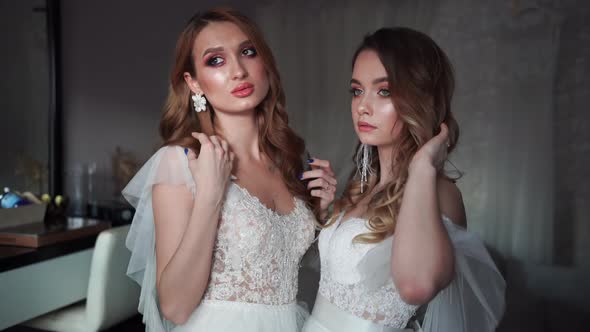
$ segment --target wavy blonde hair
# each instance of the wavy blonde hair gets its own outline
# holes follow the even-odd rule
[[[358,235],[353,241],[368,243],[377,243],[394,233],[408,175],[409,165],[414,155],[424,144],[438,133],[441,123],[446,123],[449,129],[449,154],[455,147],[459,137],[458,125],[451,111],[451,101],[454,89],[454,78],[452,66],[446,55],[432,39],[423,33],[408,28],[398,27],[396,28],[384,28],[366,36],[353,57],[353,66],[359,54],[365,50],[372,50],[376,52],[387,72],[392,101],[402,125],[401,130],[393,145],[393,157],[391,168],[394,180],[378,191],[371,197],[367,213],[370,232]],[[342,196],[335,204],[334,212],[325,226],[332,224],[341,211],[352,209],[364,198],[371,193],[379,181],[381,172],[377,148],[372,146],[370,165],[374,172],[369,177],[367,187],[360,193],[360,179],[356,168],[351,174]],[[356,166],[359,149],[353,159]]]
[[[276,63],[270,48],[264,39],[263,34],[254,21],[233,9],[225,7],[217,7],[202,13],[198,13],[191,18],[178,38],[175,51],[174,64],[171,72],[169,93],[160,124],[160,134],[163,140],[163,145],[178,145],[191,148],[196,152],[200,151],[200,143],[191,136],[191,132],[198,131],[210,135],[216,135],[214,123],[216,114],[208,102],[206,112],[196,112],[192,109],[190,90],[184,79],[185,71],[196,77],[196,73],[192,54],[193,44],[198,34],[211,22],[230,22],[238,26],[249,38],[263,62],[268,76],[270,88],[268,93],[256,110],[260,149],[269,157],[280,172],[287,187],[291,193],[302,200],[317,213],[317,202],[311,196],[305,185],[298,177],[304,170],[302,157],[305,150],[305,142],[288,126],[288,117],[285,107],[285,97]]]

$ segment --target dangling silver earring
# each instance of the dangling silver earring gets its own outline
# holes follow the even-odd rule
[[[196,93],[196,94],[192,96],[192,97],[194,108],[197,113],[199,112],[206,111],[206,100],[204,96],[200,93]]]
[[[359,149],[357,152],[356,156],[357,174],[360,174],[361,188],[361,193],[365,192],[364,191],[364,187],[368,182],[368,177],[374,173],[371,167],[371,146],[364,144],[360,144]]]

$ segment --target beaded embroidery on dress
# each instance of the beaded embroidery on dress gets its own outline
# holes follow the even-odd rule
[[[295,303],[298,285],[298,273],[300,260],[314,239],[315,223],[313,214],[300,199],[294,198],[294,209],[283,216],[265,206],[245,189],[232,182],[228,186],[219,224],[214,250],[209,283],[201,302],[184,325],[176,326],[163,318],[159,310],[155,282],[155,238],[151,191],[153,185],[160,184],[185,185],[195,196],[195,187],[199,185],[194,183],[183,148],[176,146],[167,146],[160,149],[140,170],[123,191],[125,198],[137,209],[127,240],[127,246],[132,252],[127,274],[142,286],[139,308],[148,332],[172,331],[176,332],[191,331],[276,331],[299,332],[308,314]]]
[[[297,280],[300,259],[313,241],[314,231],[314,223],[300,221],[313,221],[313,216],[301,201],[296,198],[293,211],[285,215],[280,215],[264,206],[257,198],[233,182],[229,187],[219,226],[209,286],[203,299],[224,300],[279,305],[295,301],[297,290]]]
[[[303,329],[304,332],[394,332],[409,331],[432,332],[491,332],[495,330],[503,314],[505,305],[504,296],[505,282],[479,237],[454,223],[443,214],[441,221],[445,227],[453,245],[455,261],[454,277],[450,284],[436,295],[427,305],[422,327],[414,321],[410,329],[404,328],[418,307],[403,302],[393,282],[391,275],[391,252],[395,235],[377,244],[359,243],[351,242],[355,236],[369,231],[364,219],[352,218],[342,223],[343,212],[332,226],[322,229],[319,238],[319,245],[321,264],[321,276],[319,290],[313,312]]]
[[[319,245],[321,260],[321,276],[319,290],[319,294],[341,309],[361,318],[392,327],[403,328],[416,311],[417,306],[407,304],[403,302],[395,286],[391,280],[376,288],[370,287],[366,279],[370,277],[363,269],[363,258],[376,252],[381,252],[385,246],[388,255],[383,258],[387,259],[391,250],[392,236],[379,243],[374,244],[358,243],[352,243],[353,238],[369,231],[363,219],[353,218],[349,219],[344,223],[340,223],[342,216],[339,217],[335,224],[321,232],[319,238]]]

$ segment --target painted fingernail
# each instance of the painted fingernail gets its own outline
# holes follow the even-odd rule
[[[315,159],[311,158],[307,160],[308,163],[312,163],[315,161],[313,160]]]
[[[301,181],[303,178],[303,174],[302,173],[298,175],[298,177]]]
[[[188,148],[184,148],[184,151],[185,155],[188,155]]]

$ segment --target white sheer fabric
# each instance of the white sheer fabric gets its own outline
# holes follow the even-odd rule
[[[366,220],[352,217],[341,224],[342,214],[335,223],[322,231],[319,237],[319,245],[321,261],[321,279],[317,303],[322,307],[315,309],[304,329],[305,332],[336,331],[326,327],[334,324],[329,321],[346,320],[350,322],[347,327],[338,327],[339,332],[396,331],[405,327],[417,308],[402,301],[391,278],[391,252],[394,236],[376,244],[352,243],[352,239],[357,235],[367,232]],[[494,331],[504,311],[504,297],[505,283],[479,238],[466,230],[457,226],[443,215],[443,222],[453,243],[455,254],[455,277],[449,286],[443,290],[428,304],[422,328],[415,328],[425,332],[449,332]],[[328,308],[322,301],[327,301],[341,311]],[[350,315],[375,324],[369,324],[351,319]],[[326,309],[332,311],[330,316],[323,314]]]
[[[179,331],[205,330],[210,331],[238,330],[243,331],[299,331],[306,314],[295,304],[299,261],[313,240],[314,232],[314,216],[302,201],[294,199],[294,209],[286,215],[280,215],[264,206],[257,198],[233,182],[228,187],[217,234],[209,285],[199,306],[184,325],[176,327],[163,319],[159,313],[155,283],[154,227],[151,192],[152,186],[159,183],[186,185],[191,192],[195,193],[195,184],[189,169],[187,160],[181,147],[163,147],[146,163],[125,189],[123,194],[137,209],[127,241],[127,246],[132,252],[127,274],[142,286],[139,310],[144,316],[147,331],[157,332],[170,330]]]
[[[443,215],[443,221],[453,245],[455,253],[455,276],[450,285],[439,293],[428,305],[423,324],[423,332],[468,332],[473,331],[490,332],[495,331],[504,313],[505,307],[505,295],[506,283],[488,253],[478,236],[455,224]]]

